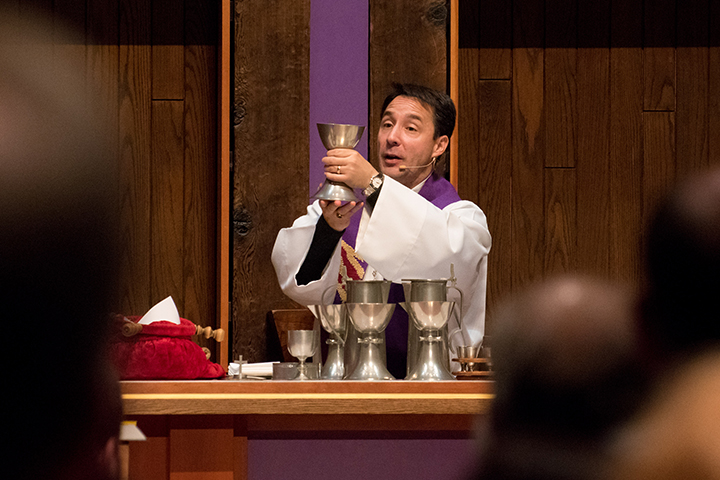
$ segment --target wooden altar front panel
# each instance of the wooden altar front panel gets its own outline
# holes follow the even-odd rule
[[[130,442],[129,478],[136,480],[151,479],[247,479],[248,439],[356,439],[360,438],[433,439],[466,439],[471,437],[478,417],[486,414],[493,396],[493,383],[484,381],[452,382],[331,382],[229,381],[172,382],[122,382],[123,398],[127,418],[137,420],[139,428],[149,437],[146,442]]]

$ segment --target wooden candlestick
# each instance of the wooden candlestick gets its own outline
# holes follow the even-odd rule
[[[218,342],[222,342],[225,337],[225,331],[222,329],[217,329],[213,330],[210,326],[202,327],[198,325],[194,325],[196,330],[194,335],[202,335],[207,339],[212,338]],[[127,320],[123,322],[121,330],[124,337],[132,337],[142,332],[144,325]]]
[[[143,325],[130,321],[124,321],[122,327],[122,332],[123,336],[127,337],[131,337],[142,332]]]
[[[212,338],[219,342],[223,341],[225,337],[225,332],[223,329],[219,329],[213,330],[210,326],[202,327],[196,324],[196,335],[203,335],[207,339]]]

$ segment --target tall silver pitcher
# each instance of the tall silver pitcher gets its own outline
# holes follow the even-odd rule
[[[346,279],[347,303],[387,303],[392,282],[387,280],[358,280]],[[344,354],[345,356],[345,378],[349,377],[357,366],[360,347],[359,342],[360,338],[357,330],[349,320],[347,327],[347,337]],[[383,342],[378,344],[382,361],[387,362],[384,331],[377,336]]]
[[[458,320],[459,328],[449,334],[447,322],[442,328],[438,329],[440,340],[439,348],[442,352],[441,362],[449,372],[451,347],[449,338],[462,330],[462,304],[463,292],[455,286],[456,280],[454,276],[454,265],[451,264],[451,277],[447,279],[403,279],[402,283],[404,291],[406,304],[421,302],[447,302],[448,289],[455,289],[460,294],[460,302],[451,307]],[[420,346],[421,329],[414,320],[412,311],[408,311],[408,352],[406,374],[408,379],[411,377],[416,365]],[[402,305],[407,310],[412,310],[410,305]]]

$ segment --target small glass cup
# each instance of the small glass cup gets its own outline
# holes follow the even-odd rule
[[[297,380],[307,380],[311,379],[307,375],[305,362],[307,358],[315,355],[317,351],[317,337],[314,330],[290,330],[288,333],[288,350],[290,354],[299,359],[298,374]]]

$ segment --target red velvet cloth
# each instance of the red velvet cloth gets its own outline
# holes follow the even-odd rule
[[[156,380],[203,379],[224,377],[226,373],[221,365],[209,361],[201,347],[190,338],[196,333],[195,324],[181,317],[181,325],[166,321],[158,321],[148,325],[143,325],[142,332],[131,337],[125,337],[119,332],[113,346],[113,356],[122,380]],[[137,323],[141,317],[135,316],[127,317],[119,316],[117,322],[120,328],[125,318]]]

